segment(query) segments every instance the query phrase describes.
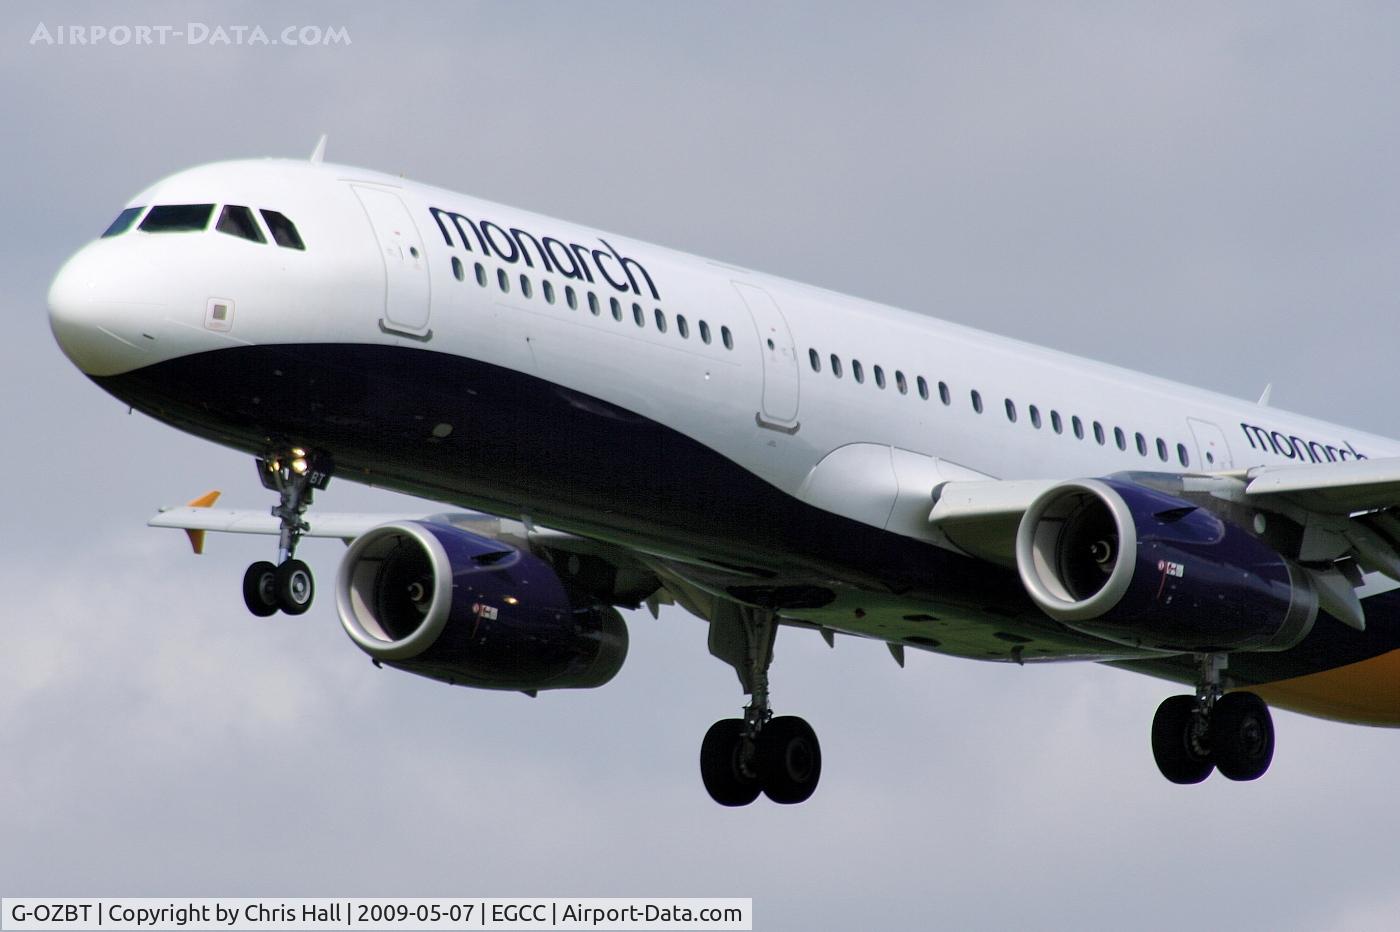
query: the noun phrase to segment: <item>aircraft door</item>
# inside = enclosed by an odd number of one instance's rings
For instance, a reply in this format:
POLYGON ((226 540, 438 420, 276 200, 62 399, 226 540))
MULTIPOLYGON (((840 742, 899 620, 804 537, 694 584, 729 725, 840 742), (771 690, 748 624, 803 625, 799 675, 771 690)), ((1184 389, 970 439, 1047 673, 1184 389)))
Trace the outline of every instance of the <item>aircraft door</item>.
POLYGON ((1188 424, 1196 442, 1197 450, 1197 460, 1195 468, 1205 471, 1227 470, 1233 467, 1233 459, 1224 434, 1216 424, 1188 417, 1188 424))
POLYGON ((796 348, 786 320, 773 297, 761 288, 741 282, 732 282, 751 317, 758 335, 763 366, 763 385, 762 410, 755 415, 759 426, 788 433, 796 433, 800 426, 798 422, 799 380, 796 348))
POLYGON ((385 273, 385 293, 384 316, 380 324, 382 330, 426 340, 432 336, 428 328, 430 312, 430 285, 424 244, 404 203, 395 192, 379 188, 351 185, 367 214, 377 242, 385 273))

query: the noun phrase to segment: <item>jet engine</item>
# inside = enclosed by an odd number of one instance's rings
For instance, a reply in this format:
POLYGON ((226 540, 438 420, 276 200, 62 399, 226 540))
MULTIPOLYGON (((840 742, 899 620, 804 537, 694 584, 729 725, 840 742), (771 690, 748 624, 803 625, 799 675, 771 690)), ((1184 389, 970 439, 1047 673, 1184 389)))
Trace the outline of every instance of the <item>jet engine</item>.
POLYGON ((1280 650, 1294 646, 1310 632, 1318 611, 1318 597, 1306 572, 1244 529, 1189 501, 1119 478, 1066 481, 1038 495, 1021 519, 1016 540, 1016 562, 1022 582, 1032 598, 1049 616, 1074 629, 1125 645, 1175 651, 1280 650))
POLYGON ((546 561, 510 545, 436 521, 401 521, 382 525, 356 538, 343 558, 336 583, 337 608, 344 628, 354 642, 378 662, 448 683, 484 688, 529 691, 559 688, 589 688, 603 685, 618 672, 626 656, 629 636, 621 616, 612 608, 567 587, 546 561))

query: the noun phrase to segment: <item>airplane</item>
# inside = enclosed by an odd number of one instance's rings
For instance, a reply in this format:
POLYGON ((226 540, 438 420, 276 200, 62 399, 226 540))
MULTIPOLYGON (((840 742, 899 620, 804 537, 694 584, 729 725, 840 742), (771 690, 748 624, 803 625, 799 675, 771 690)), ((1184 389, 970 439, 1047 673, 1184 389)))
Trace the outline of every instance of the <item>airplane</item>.
POLYGON ((1245 401, 378 172, 324 161, 324 136, 311 158, 226 161, 179 171, 141 192, 59 271, 47 296, 52 332, 66 356, 103 390, 157 421, 253 456, 262 485, 278 498, 270 512, 215 509, 212 495, 156 515, 153 526, 185 529, 198 552, 208 531, 276 535, 278 557, 247 568, 242 595, 253 615, 303 614, 314 600, 315 577, 295 553, 305 535, 347 540, 333 588, 343 630, 377 664, 457 685, 524 692, 603 686, 625 661, 628 629, 617 609, 676 604, 707 622, 709 652, 734 668, 749 703, 703 736, 699 770, 708 794, 722 806, 805 802, 822 774, 821 744, 804 718, 773 714, 768 673, 780 627, 883 641, 902 667, 908 648, 998 663, 1098 662, 1186 685, 1161 704, 1150 727, 1153 758, 1168 781, 1255 780, 1269 768, 1276 742, 1270 707, 1380 727, 1400 724, 1400 442, 1245 401), (308 506, 333 475, 446 503, 443 515, 319 515, 308 506))

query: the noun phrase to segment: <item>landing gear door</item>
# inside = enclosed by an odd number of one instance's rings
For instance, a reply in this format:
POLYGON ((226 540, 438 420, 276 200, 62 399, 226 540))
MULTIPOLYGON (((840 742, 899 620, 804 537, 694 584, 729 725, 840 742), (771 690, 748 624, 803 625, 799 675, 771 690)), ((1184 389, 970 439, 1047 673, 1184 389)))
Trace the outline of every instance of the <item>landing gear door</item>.
POLYGON ((763 391, 761 411, 756 413, 756 421, 760 427, 792 434, 798 431, 799 371, 795 345, 786 320, 773 297, 762 288, 739 282, 732 282, 752 317, 759 340, 763 366, 763 391))
POLYGON ((351 185, 367 214, 377 243, 385 274, 384 314, 380 324, 381 330, 426 341, 432 337, 428 328, 430 312, 430 285, 424 244, 406 207, 396 193, 385 189, 358 185, 351 185))
POLYGON ((1195 468, 1208 472, 1233 469, 1233 459, 1224 434, 1216 424, 1188 417, 1188 424, 1196 442, 1198 457, 1195 468))

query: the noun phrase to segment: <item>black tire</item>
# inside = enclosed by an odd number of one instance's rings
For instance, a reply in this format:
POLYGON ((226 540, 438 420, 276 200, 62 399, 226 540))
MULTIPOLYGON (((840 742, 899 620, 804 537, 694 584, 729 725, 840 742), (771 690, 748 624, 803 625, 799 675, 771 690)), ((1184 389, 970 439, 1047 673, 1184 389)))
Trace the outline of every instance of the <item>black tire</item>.
POLYGON ((248 609, 254 616, 267 617, 277 612, 279 607, 276 592, 276 565, 266 561, 258 561, 248 567, 243 580, 243 596, 248 609))
POLYGON ((1252 781, 1263 775, 1270 766, 1275 747, 1273 723, 1267 705, 1259 696, 1249 692, 1232 692, 1218 700, 1213 710, 1211 724, 1211 739, 1216 765, 1222 775, 1233 781, 1252 781))
POLYGON ((821 752, 816 733, 802 717, 784 716, 770 720, 759 735, 758 768, 764 792, 773 803, 794 804, 806 801, 815 791, 821 772, 821 752))
POLYGON ((759 780, 745 773, 741 765, 741 758, 745 722, 738 719, 724 719, 713 724, 703 739, 700 755, 700 764, 702 779, 709 794, 715 802, 725 806, 736 807, 750 805, 760 793, 759 780))
POLYGON ((314 579, 310 569, 303 561, 292 559, 286 561, 276 568, 275 587, 277 606, 288 615, 299 615, 309 610, 314 596, 314 579))
POLYGON ((1173 783, 1184 785, 1200 783, 1208 777, 1216 765, 1212 752, 1203 756, 1197 752, 1191 739, 1191 731, 1198 702, 1194 696, 1179 695, 1170 697, 1160 705, 1154 717, 1151 734, 1152 750, 1158 767, 1164 777, 1173 783))

